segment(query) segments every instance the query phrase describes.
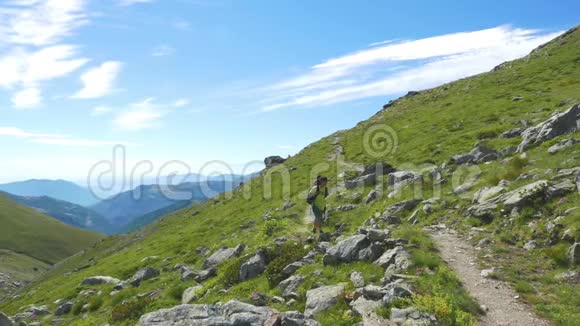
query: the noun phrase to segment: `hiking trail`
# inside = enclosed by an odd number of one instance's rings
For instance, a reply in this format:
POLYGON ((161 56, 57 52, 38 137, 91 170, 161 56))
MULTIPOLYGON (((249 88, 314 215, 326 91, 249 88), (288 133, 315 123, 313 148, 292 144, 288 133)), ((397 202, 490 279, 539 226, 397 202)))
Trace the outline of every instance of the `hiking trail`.
POLYGON ((442 228, 427 228, 440 251, 440 255, 455 272, 461 281, 464 287, 478 302, 482 306, 487 308, 486 314, 480 318, 479 325, 486 326, 546 326, 551 324, 546 321, 537 317, 530 307, 524 303, 519 301, 519 295, 503 281, 482 277, 477 265, 477 255, 474 248, 464 240, 458 237, 453 230, 442 228))

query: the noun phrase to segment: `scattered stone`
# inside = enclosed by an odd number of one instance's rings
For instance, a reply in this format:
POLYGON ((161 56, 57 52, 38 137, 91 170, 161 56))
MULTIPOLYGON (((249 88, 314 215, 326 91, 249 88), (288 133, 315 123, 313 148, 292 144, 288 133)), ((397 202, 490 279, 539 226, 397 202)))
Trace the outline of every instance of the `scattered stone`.
POLYGON ((14 324, 14 322, 8 316, 1 312, 0 313, 0 326, 13 326, 14 324))
POLYGON ((94 277, 89 277, 84 279, 81 283, 81 285, 86 285, 93 286, 107 284, 117 284, 122 281, 118 279, 113 277, 107 276, 92 276, 94 277))
POLYGON ((383 216, 386 216, 395 215, 405 211, 409 211, 416 208, 416 206, 422 201, 418 199, 411 199, 413 200, 409 200, 398 202, 388 207, 383 214, 383 216))
POLYGON ((344 288, 344 284, 339 284, 337 285, 325 286, 310 290, 306 294, 306 306, 305 310, 304 315, 308 317, 314 317, 321 312, 326 310, 332 307, 338 303, 339 297, 343 294, 344 288))
POLYGON ((195 279, 199 274, 198 272, 188 267, 184 266, 182 266, 181 271, 181 278, 180 276, 181 281, 190 281, 195 279))
POLYGON ((485 202, 489 199, 498 195, 505 192, 507 188, 503 186, 495 186, 493 187, 486 187, 479 190, 475 193, 472 202, 475 203, 481 203, 485 202))
POLYGON ((578 104, 573 106, 564 112, 555 114, 545 121, 533 127, 526 129, 522 134, 523 139, 518 148, 517 152, 522 152, 533 145, 537 145, 543 142, 561 135, 571 133, 576 131, 578 127, 577 124, 577 117, 580 113, 580 107, 578 104))
POLYGON ((197 294, 202 288, 203 290, 203 286, 199 285, 195 285, 197 286, 190 287, 185 290, 184 291, 182 295, 182 304, 187 304, 198 299, 197 294))
POLYGON ((363 295, 350 303, 350 306, 353 311, 357 314, 363 316, 365 316, 373 312, 377 309, 382 306, 382 305, 381 301, 370 300, 365 298, 363 295))
POLYGON ((481 247, 489 245, 491 243, 490 239, 486 238, 484 238, 482 239, 478 242, 479 247, 480 246, 481 247))
POLYGON ((208 279, 217 275, 217 269, 214 267, 210 267, 212 268, 209 268, 200 272, 195 279, 196 281, 201 283, 202 282, 206 281, 208 279))
POLYGON ((60 316, 66 314, 67 314, 71 311, 73 304, 72 302, 68 301, 64 303, 63 303, 57 307, 56 311, 55 312, 55 316, 60 316))
POLYGON ((437 325, 437 321, 435 317, 429 314, 421 312, 412 307, 404 309, 392 308, 390 320, 398 325, 409 325, 426 326, 437 325))
POLYGON ((516 96, 512 98, 513 103, 514 102, 520 101, 524 98, 520 96, 516 96))
POLYGON ((136 272, 129 282, 132 286, 138 287, 141 283, 143 281, 156 277, 160 275, 160 271, 154 268, 150 267, 145 267, 136 272))
POLYGON ((255 305, 260 307, 267 306, 269 301, 269 297, 266 294, 262 293, 255 291, 257 292, 253 292, 250 297, 250 301, 255 305))
POLYGON ((478 144, 469 153, 458 155, 453 156, 449 162, 457 165, 470 164, 479 164, 490 161, 495 160, 499 158, 499 153, 496 151, 488 148, 484 146, 478 144))
POLYGON ((555 275, 555 279, 563 282, 576 283, 580 283, 580 275, 579 271, 571 270, 566 272, 555 275))
POLYGON ((389 238, 389 231, 387 230, 373 229, 363 229, 359 230, 361 234, 366 234, 367 238, 371 241, 374 242, 384 242, 388 240, 389 238))
POLYGON ((361 235, 359 234, 338 242, 335 246, 329 248, 323 258, 324 265, 335 264, 343 262, 351 262, 356 260, 358 256, 359 251, 369 246, 370 242, 365 235, 361 235))
POLYGON ((393 303, 395 299, 400 298, 410 298, 413 294, 408 288, 395 283, 391 283, 384 288, 386 288, 386 292, 382 299, 383 306, 384 305, 389 305, 393 303))
POLYGON ((524 249, 530 251, 528 250, 533 250, 537 248, 537 242, 535 240, 531 240, 526 243, 525 244, 523 247, 524 249))
POLYGON ((234 248, 223 248, 219 249, 215 252, 204 262, 203 267, 205 269, 212 267, 217 267, 226 261, 232 258, 237 257, 242 253, 244 249, 244 245, 239 245, 234 248))
POLYGON ((547 151, 551 154, 555 154, 560 151, 573 146, 578 143, 580 143, 580 140, 576 139, 567 139, 559 142, 559 143, 552 146, 547 151))
POLYGON ((357 271, 353 271, 350 275, 350 279, 353 284, 355 288, 359 288, 364 287, 365 283, 365 282, 363 274, 357 271))
POLYGON ((414 182, 415 181, 422 180, 422 175, 411 171, 396 171, 398 172, 389 173, 388 176, 388 184, 394 187, 394 188, 398 188, 400 184, 406 181, 414 182))
POLYGON ((567 179, 559 183, 548 187, 547 194, 549 198, 555 198, 560 197, 568 193, 573 192, 576 190, 576 184, 567 179))
POLYGON ((362 187, 374 185, 377 183, 376 173, 372 173, 370 174, 365 175, 349 180, 345 180, 345 188, 348 189, 353 189, 357 187, 362 187))
POLYGON ((374 189, 368 193, 368 194, 366 198, 365 203, 368 204, 376 200, 380 197, 380 194, 378 190, 374 189))
POLYGON ((240 272, 240 281, 244 281, 255 277, 263 273, 267 266, 266 258, 266 254, 263 250, 259 250, 256 254, 246 262, 241 265, 240 272))
POLYGON ((305 266, 305 263, 300 261, 299 262, 295 262, 288 265, 282 270, 281 274, 285 277, 287 277, 293 274, 299 269, 304 266, 305 266))
POLYGON ((286 302, 284 298, 278 296, 274 296, 273 298, 272 296, 272 302, 274 303, 281 304, 285 304, 285 302, 286 302))
POLYGON ((199 254, 203 256, 206 256, 208 253, 209 255, 210 249, 206 247, 199 247, 194 250, 199 254))
POLYGON ((524 128, 516 128, 506 131, 499 136, 502 138, 514 138, 520 136, 524 130, 524 128))
POLYGON ((281 316, 281 321, 280 325, 283 326, 320 326, 320 323, 319 323, 313 319, 308 318, 303 314, 295 311, 283 312, 281 316))
POLYGON ((358 256, 358 260, 361 261, 373 261, 379 258, 384 251, 384 250, 383 246, 381 242, 372 242, 371 245, 366 248, 359 251, 358 256))
POLYGON ((279 156, 269 156, 264 159, 264 163, 266 167, 266 169, 268 169, 279 164, 281 164, 285 162, 287 160, 279 156))
POLYGON ((278 288, 282 290, 283 294, 282 294, 284 298, 288 297, 297 290, 300 285, 304 282, 306 278, 304 276, 296 275, 292 276, 285 280, 281 282, 278 286, 278 288))
POLYGON ((347 204, 345 205, 341 205, 336 208, 337 211, 341 211, 344 212, 354 210, 357 206, 358 205, 351 204, 347 204))
POLYGON ((386 268, 388 267, 395 262, 395 259, 398 254, 403 254, 405 250, 404 249, 404 248, 399 246, 392 249, 386 251, 381 257, 376 260, 373 264, 386 268))

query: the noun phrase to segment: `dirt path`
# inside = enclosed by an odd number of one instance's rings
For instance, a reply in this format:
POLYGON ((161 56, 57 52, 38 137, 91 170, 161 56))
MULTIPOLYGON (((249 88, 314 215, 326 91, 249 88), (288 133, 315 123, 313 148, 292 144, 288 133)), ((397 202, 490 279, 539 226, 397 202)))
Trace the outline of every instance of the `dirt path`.
POLYGON ((483 306, 488 308, 487 314, 481 318, 479 325, 488 326, 538 326, 551 325, 546 321, 538 318, 527 305, 518 300, 518 294, 505 283, 497 280, 484 278, 480 275, 481 271, 477 268, 476 253, 472 246, 457 236, 451 231, 447 229, 431 229, 429 230, 439 249, 441 256, 456 273, 465 287, 476 300, 483 306))

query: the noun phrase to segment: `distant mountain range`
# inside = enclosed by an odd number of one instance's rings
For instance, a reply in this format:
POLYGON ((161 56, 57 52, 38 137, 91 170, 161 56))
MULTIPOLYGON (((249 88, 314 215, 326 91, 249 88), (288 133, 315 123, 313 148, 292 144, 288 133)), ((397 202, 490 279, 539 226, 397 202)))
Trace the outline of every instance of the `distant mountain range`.
POLYGON ((55 218, 64 223, 81 228, 101 233, 110 234, 114 233, 116 228, 112 225, 101 215, 85 207, 69 202, 52 198, 47 196, 20 196, 4 192, 0 192, 14 201, 35 209, 42 213, 55 218))
POLYGON ((52 180, 32 179, 24 181, 0 184, 0 190, 18 196, 33 196, 37 197, 46 196, 56 199, 65 201, 83 206, 89 206, 97 203, 98 199, 88 189, 71 182, 63 180, 52 180))

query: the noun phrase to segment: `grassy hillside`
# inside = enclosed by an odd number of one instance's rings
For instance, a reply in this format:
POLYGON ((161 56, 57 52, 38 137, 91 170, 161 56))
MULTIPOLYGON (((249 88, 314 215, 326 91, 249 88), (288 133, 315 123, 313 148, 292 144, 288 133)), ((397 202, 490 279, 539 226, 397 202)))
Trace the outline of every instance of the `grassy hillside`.
MULTIPOLYGON (((327 199, 331 207, 348 204, 358 204, 351 211, 332 211, 326 230, 333 231, 339 225, 344 235, 354 234, 371 216, 404 199, 440 197, 430 214, 418 212, 418 225, 411 225, 404 217, 402 224, 392 229, 392 236, 409 240, 413 266, 407 272, 413 279, 415 297, 398 305, 412 305, 435 315, 443 325, 471 325, 481 312, 478 306, 461 287, 456 277, 439 258, 431 240, 423 231, 423 226, 445 223, 461 233, 469 233, 475 225, 482 234, 470 237, 476 244, 484 234, 492 243, 482 250, 481 267, 499 267, 495 276, 512 283, 524 301, 532 304, 540 315, 561 325, 580 324, 579 284, 556 281, 554 275, 576 267, 570 266, 565 256, 568 243, 559 240, 549 245, 541 236, 545 230, 529 227, 531 221, 542 227, 561 214, 562 230, 571 229, 575 238, 580 227, 580 210, 572 210, 564 216, 564 212, 573 207, 580 207, 580 196, 577 191, 559 199, 526 208, 518 218, 498 218, 487 224, 466 216, 474 192, 484 186, 495 185, 502 179, 510 180, 509 190, 530 182, 518 176, 525 174, 543 174, 549 179, 560 169, 579 165, 579 144, 551 155, 546 152, 548 147, 571 136, 562 136, 527 150, 525 159, 512 155, 509 162, 500 160, 476 166, 481 173, 471 189, 457 195, 452 189, 459 183, 451 177, 471 172, 469 167, 453 167, 438 191, 428 174, 421 186, 405 188, 393 198, 387 197, 387 180, 379 179, 379 186, 384 188, 383 197, 369 204, 362 204, 358 192, 364 197, 374 186, 345 190, 338 181, 353 173, 345 163, 360 164, 386 161, 397 168, 420 172, 431 166, 448 162, 451 156, 468 152, 477 141, 496 150, 520 143, 520 137, 508 139, 498 137, 502 132, 520 125, 520 120, 525 119, 534 125, 580 101, 580 32, 576 30, 535 51, 528 57, 505 64, 494 71, 403 97, 352 129, 334 134, 310 145, 282 165, 275 167, 231 192, 172 214, 130 236, 111 238, 86 252, 68 259, 20 297, 0 305, 0 310, 13 314, 27 304, 47 304, 53 310, 55 299, 73 299, 79 306, 90 300, 97 311, 81 318, 72 311, 69 324, 83 325, 104 324, 114 321, 116 325, 133 325, 142 313, 180 304, 182 291, 194 282, 182 282, 172 266, 180 262, 200 269, 205 259, 196 249, 206 247, 213 251, 224 246, 246 245, 245 253, 250 254, 283 236, 299 244, 289 247, 288 251, 300 252, 310 231, 303 214, 308 207, 303 197, 317 173, 332 176, 331 187, 338 190, 327 199), (113 286, 100 287, 104 294, 88 300, 77 294, 87 288, 79 286, 84 277, 107 274, 124 280, 144 265, 163 269, 160 276, 142 284, 139 289, 126 289, 112 297, 108 294, 113 286), (385 126, 392 128, 397 137, 372 143, 366 138, 375 127, 385 130, 385 126), (159 290, 151 299, 122 303, 136 294, 159 290), (536 236, 541 246, 536 250, 522 250, 522 244, 536 236), (73 271, 75 267, 87 264, 91 266, 63 277, 63 273, 73 271), (287 200, 296 204, 288 209, 283 209, 287 200)), ((276 277, 275 268, 256 278, 240 283, 236 276, 241 260, 234 260, 221 267, 217 275, 202 284, 201 297, 196 303, 212 303, 234 299, 247 301, 254 291, 279 296, 280 290, 270 284, 268 277, 276 277)), ((324 265, 318 255, 315 264, 303 267, 295 272, 308 278, 297 290, 298 298, 292 305, 272 304, 278 310, 304 310, 306 292, 315 285, 350 284, 349 275, 352 270, 362 271, 367 281, 378 282, 384 272, 373 264, 362 262, 332 266, 324 265)), ((360 317, 350 314, 344 301, 316 318, 324 325, 353 325, 360 321, 360 317)))
POLYGON ((0 248, 10 250, 49 264, 54 264, 63 259, 70 256, 91 245, 104 236, 99 234, 69 226, 55 219, 42 214, 36 210, 16 203, 1 194, 0 196, 0 248))

